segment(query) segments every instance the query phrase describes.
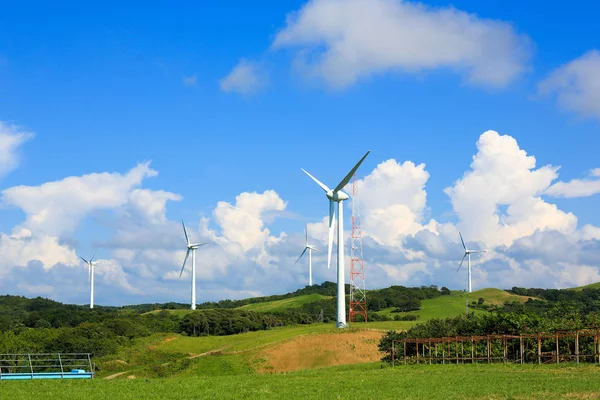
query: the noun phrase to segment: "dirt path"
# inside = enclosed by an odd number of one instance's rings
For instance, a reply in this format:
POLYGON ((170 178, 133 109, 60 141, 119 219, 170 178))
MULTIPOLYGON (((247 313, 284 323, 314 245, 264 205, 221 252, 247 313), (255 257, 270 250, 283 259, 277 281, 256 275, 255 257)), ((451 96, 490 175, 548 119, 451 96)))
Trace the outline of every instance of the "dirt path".
POLYGON ((208 355, 219 353, 233 346, 231 345, 230 345, 223 347, 223 348, 211 350, 203 353, 192 355, 186 358, 193 359, 208 355))
MULTIPOLYGON (((192 359, 193 359, 213 354, 215 354, 219 353, 228 348, 232 346, 230 345, 229 345, 219 349, 214 349, 203 353, 191 355, 185 358, 192 359)), ((134 370, 130 370, 126 371, 120 372, 104 377, 103 379, 107 380, 116 378, 125 374, 132 372, 134 372, 134 370)), ((176 338, 168 338, 164 341, 160 343, 164 343, 172 340, 176 338)), ((161 364, 163 365, 167 365, 171 362, 169 362, 161 364)))
POLYGON ((149 350, 155 350, 159 346, 166 343, 170 342, 177 339, 179 337, 175 336, 172 336, 174 337, 170 337, 166 338, 160 342, 158 343, 156 343, 148 347, 149 350))
POLYGON ((116 378, 117 377, 125 374, 132 371, 123 371, 125 372, 121 372, 110 375, 103 378, 103 379, 107 380, 116 378))

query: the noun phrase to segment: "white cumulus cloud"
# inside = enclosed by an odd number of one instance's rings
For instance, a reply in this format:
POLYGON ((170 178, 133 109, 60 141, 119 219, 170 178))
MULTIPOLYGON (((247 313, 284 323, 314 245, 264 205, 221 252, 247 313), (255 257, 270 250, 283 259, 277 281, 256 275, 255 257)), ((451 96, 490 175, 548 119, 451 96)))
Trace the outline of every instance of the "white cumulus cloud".
POLYGON ((597 50, 592 50, 579 57, 559 67, 549 74, 538 86, 540 93, 547 95, 554 94, 556 95, 559 105, 566 109, 576 112, 585 117, 591 117, 600 118, 600 52, 597 50))
POLYGON ((501 87, 506 85, 526 70, 530 52, 530 39, 516 32, 510 23, 482 18, 451 7, 430 7, 420 3, 397 0, 311 0, 297 11, 288 15, 286 27, 278 33, 272 45, 274 49, 289 48, 300 48, 296 63, 313 75, 323 78, 331 86, 341 88, 352 84, 361 78, 377 73, 400 71, 411 72, 446 67, 465 75, 467 82, 475 85, 501 87))
MULTIPOLYGON (((371 236, 379 242, 386 245, 400 245, 402 238, 409 234, 414 234, 423 229, 422 225, 427 196, 425 186, 430 175, 425 169, 425 164, 416 165, 410 160, 400 164, 396 160, 390 159, 379 164, 373 171, 358 182, 361 209, 364 209, 363 226, 365 233, 371 236)), ((435 226, 434 220, 431 226, 435 226)))
POLYGON ((246 94, 254 93, 266 85, 266 76, 259 64, 249 61, 245 59, 241 59, 239 63, 235 66, 229 74, 220 81, 221 90, 228 93, 235 92, 246 94))
POLYGON ((19 147, 25 142, 33 137, 33 133, 23 130, 17 126, 0 121, 0 178, 18 166, 19 161, 18 152, 19 147))
POLYGON ((494 131, 487 131, 481 135, 477 143, 478 152, 473 158, 470 170, 452 186, 445 190, 450 197, 454 211, 459 217, 458 227, 474 240, 481 240, 490 246, 509 245, 516 239, 533 234, 537 230, 551 229, 566 233, 572 233, 575 229, 578 221, 574 214, 561 211, 556 205, 546 202, 540 197, 557 177, 558 168, 548 165, 536 169, 536 160, 534 156, 528 156, 513 137, 506 135, 501 135, 494 131), (505 212, 500 208, 506 206, 505 212))
POLYGON ((81 219, 94 210, 114 208, 126 204, 132 189, 139 185, 145 178, 155 176, 157 172, 150 168, 149 163, 138 164, 138 165, 125 174, 115 173, 96 173, 79 176, 71 176, 58 181, 48 182, 38 186, 17 186, 3 190, 1 200, 3 204, 20 208, 26 213, 27 219, 23 226, 32 230, 39 230, 51 235, 60 235, 73 230, 81 219))
POLYGON ((552 196, 559 197, 573 198, 574 197, 588 197, 600 193, 600 169, 592 169, 589 174, 591 178, 585 179, 576 179, 566 182, 559 181, 555 183, 547 189, 545 193, 552 196))

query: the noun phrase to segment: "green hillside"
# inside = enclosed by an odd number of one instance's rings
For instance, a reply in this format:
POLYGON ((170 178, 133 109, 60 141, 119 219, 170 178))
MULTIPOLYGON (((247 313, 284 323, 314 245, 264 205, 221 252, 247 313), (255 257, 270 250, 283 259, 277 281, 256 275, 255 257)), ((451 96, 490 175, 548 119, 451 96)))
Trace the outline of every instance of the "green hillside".
POLYGON ((587 289, 600 289, 600 282, 595 282, 597 283, 594 283, 583 286, 571 288, 568 290, 582 291, 580 290, 587 289))
POLYGON ((245 305, 237 308, 249 311, 267 312, 271 312, 300 307, 300 306, 318 301, 333 298, 330 296, 326 296, 319 294, 302 295, 285 299, 259 303, 254 303, 245 305))
MULTIPOLYGON (((488 288, 472 292, 470 294, 463 291, 451 291, 451 295, 442 296, 431 299, 421 300, 421 310, 403 313, 392 313, 394 307, 387 308, 377 313, 379 314, 393 316, 398 314, 403 315, 417 315, 420 322, 434 318, 443 318, 454 317, 465 313, 466 309, 466 301, 470 303, 481 298, 485 300, 484 304, 495 305, 500 305, 507 301, 516 301, 523 302, 527 301, 529 297, 511 294, 503 290, 492 288, 488 288)), ((477 313, 485 313, 485 311, 469 307, 469 311, 477 313)))
MULTIPOLYGON (((95 359, 98 370, 98 378, 113 377, 122 379, 128 376, 145 377, 164 377, 169 376, 251 374, 255 373, 257 368, 265 363, 261 355, 262 351, 309 336, 316 339, 320 343, 331 343, 336 335, 343 335, 345 344, 341 351, 331 354, 333 359, 339 359, 347 350, 348 346, 352 346, 362 332, 370 332, 379 337, 388 330, 405 330, 416 324, 413 322, 384 321, 369 323, 352 323, 349 329, 340 330, 330 323, 322 323, 281 327, 264 331, 250 332, 235 335, 190 337, 179 334, 155 334, 149 337, 136 339, 132 346, 121 348, 117 353, 95 359)), ((375 353, 378 340, 374 340, 368 344, 375 353)), ((327 367, 327 360, 315 360, 324 362, 327 367)))

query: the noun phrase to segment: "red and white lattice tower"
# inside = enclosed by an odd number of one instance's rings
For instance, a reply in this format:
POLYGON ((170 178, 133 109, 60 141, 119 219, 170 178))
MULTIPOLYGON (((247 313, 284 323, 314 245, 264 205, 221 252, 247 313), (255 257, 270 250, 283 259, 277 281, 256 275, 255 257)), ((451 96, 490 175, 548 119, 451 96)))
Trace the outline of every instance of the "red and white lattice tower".
POLYGON ((352 181, 352 224, 351 247, 350 274, 350 291, 349 314, 349 322, 354 322, 356 315, 361 315, 366 323, 367 320, 367 312, 366 293, 364 273, 364 265, 361 233, 360 210, 360 203, 358 197, 358 182, 355 174, 352 181))

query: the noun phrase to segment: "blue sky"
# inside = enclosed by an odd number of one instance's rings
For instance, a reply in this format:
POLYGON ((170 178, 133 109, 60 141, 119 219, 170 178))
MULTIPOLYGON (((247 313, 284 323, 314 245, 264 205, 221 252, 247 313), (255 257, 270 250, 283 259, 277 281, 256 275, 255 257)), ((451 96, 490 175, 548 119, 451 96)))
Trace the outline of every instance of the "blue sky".
MULTIPOLYGON (((212 217, 208 226, 229 245, 236 240, 224 233, 213 213, 220 201, 233 204, 240 193, 272 190, 287 204, 276 219, 266 218, 270 237, 286 236, 278 246, 267 241, 252 249, 245 248, 209 282, 213 290, 197 294, 200 300, 218 298, 228 276, 247 265, 271 277, 290 272, 282 286, 257 287, 251 280, 233 286, 231 296, 292 290, 304 285, 302 265, 286 270, 296 251, 294 239, 308 222, 318 224, 328 209, 322 194, 300 170, 302 166, 328 184, 335 185, 368 148, 372 152, 359 171, 365 177, 385 161, 424 163, 427 172, 425 205, 411 209, 422 227, 431 219, 449 226, 434 233, 455 238, 454 228, 488 237, 472 222, 462 221, 459 202, 443 191, 470 171, 480 135, 489 130, 512 137, 527 154, 535 156, 537 169, 548 164, 561 167, 552 183, 583 180, 584 193, 554 188, 554 197, 540 190, 528 194, 577 217, 574 227, 548 222, 495 242, 491 245, 507 247, 485 262, 526 265, 535 261, 513 258, 508 262, 503 254, 538 229, 538 234, 554 231, 598 245, 592 228, 599 226, 597 183, 589 172, 598 166, 600 103, 600 58, 594 18, 600 7, 590 2, 572 2, 567 5, 512 1, 415 3, 379 0, 372 2, 324 0, 308 2, 222 2, 215 4, 151 2, 142 8, 110 1, 94 7, 69 1, 54 5, 32 2, 6 5, 0 19, 0 120, 14 132, 34 132, 34 136, 13 150, 20 160, 1 177, 1 189, 24 185, 35 187, 69 177, 104 172, 123 174, 146 160, 158 174, 132 186, 180 195, 182 200, 166 202, 164 234, 183 216, 201 236, 210 234, 199 225, 200 216, 212 217), (264 261, 252 253, 261 251, 278 260, 264 261), (434 44, 452 33, 457 40, 434 44), (438 15, 447 15, 449 24, 441 23, 438 15), (337 79, 353 73, 352 77, 340 84, 337 79), (298 10, 306 19, 288 16, 298 10), (413 14, 407 20, 400 11, 413 14), (302 54, 309 54, 303 67, 302 54)), ((132 204, 125 200, 103 208, 97 204, 78 215, 72 229, 49 229, 27 222, 27 216, 43 211, 43 204, 29 212, 23 207, 31 201, 20 195, 11 203, 4 197, 0 230, 7 235, 22 227, 57 239, 64 251, 98 251, 102 258, 113 263, 120 280, 140 290, 135 293, 106 284, 116 295, 109 301, 148 301, 152 290, 136 272, 137 258, 126 262, 100 241, 116 240, 119 213, 132 204)), ((461 287, 463 280, 437 270, 451 260, 438 255, 420 254, 424 266, 408 276, 390 274, 383 265, 375 275, 371 288, 395 279, 402 284, 435 283, 461 287)), ((395 269, 416 260, 405 242, 416 235, 415 229, 398 230, 393 239, 373 231, 376 245, 396 246, 395 269)), ((530 282, 544 287, 580 283, 580 278, 562 279, 564 264, 546 265, 557 274, 551 279, 530 282)), ((160 298, 186 301, 186 282, 157 280, 153 284, 173 287, 160 298)), ((40 260, 33 255, 3 260, 4 276, 16 276, 13 270, 40 260)), ((164 259, 149 269, 156 275, 177 269, 164 259)), ((60 298, 59 282, 50 280, 44 295, 60 298)), ((35 295, 35 289, 20 288, 5 286, 4 291, 35 295)), ((597 263, 578 261, 568 268, 599 268, 597 263)), ((78 268, 64 257, 57 268, 78 268)), ((384 264, 373 254, 364 256, 375 266, 384 264)), ((65 300, 83 303, 84 297, 63 295, 65 300)), ((491 276, 479 276, 481 285, 490 285, 491 276)), ((513 200, 497 205, 498 216, 513 200)), ((525 222, 512 220, 502 223, 522 227, 525 222)), ((374 182, 371 197, 381 196, 374 182)), ((395 205, 393 198, 389 204, 376 204, 382 209, 395 205)), ((131 225, 142 226, 149 221, 135 220, 131 225)), ((569 269, 569 277, 586 275, 569 269)), ((481 192, 494 192, 494 187, 481 187, 481 192)), ((56 266, 43 263, 46 272, 56 266)), ((320 277, 333 280, 330 271, 320 277)))

